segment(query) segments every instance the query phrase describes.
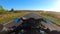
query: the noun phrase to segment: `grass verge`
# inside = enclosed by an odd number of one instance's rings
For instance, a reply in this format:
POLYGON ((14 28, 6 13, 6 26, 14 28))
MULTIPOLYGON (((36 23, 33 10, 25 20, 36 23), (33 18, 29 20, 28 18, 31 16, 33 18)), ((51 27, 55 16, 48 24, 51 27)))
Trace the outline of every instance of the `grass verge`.
POLYGON ((42 14, 39 12, 35 13, 37 14, 43 17, 43 18, 47 18, 51 20, 52 22, 53 23, 59 26, 60 26, 60 20, 55 20, 57 19, 52 17, 45 15, 47 14, 42 14))
POLYGON ((23 12, 19 13, 15 13, 5 14, 0 15, 0 24, 5 22, 9 20, 13 20, 11 19, 22 16, 29 13, 30 12, 23 12))
POLYGON ((55 18, 45 15, 41 14, 42 17, 50 19, 53 23, 60 26, 60 20, 56 20, 55 18))

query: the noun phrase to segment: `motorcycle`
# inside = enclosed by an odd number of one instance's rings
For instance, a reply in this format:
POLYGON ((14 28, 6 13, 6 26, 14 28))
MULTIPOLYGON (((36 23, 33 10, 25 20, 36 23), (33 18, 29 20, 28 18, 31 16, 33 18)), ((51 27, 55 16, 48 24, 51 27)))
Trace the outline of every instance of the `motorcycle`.
POLYGON ((8 32, 5 34, 48 34, 46 33, 47 27, 45 30, 45 25, 44 27, 41 23, 42 20, 43 22, 43 19, 33 19, 35 18, 23 19, 21 17, 22 22, 23 20, 22 24, 18 25, 17 27, 15 26, 11 27, 10 31, 9 29, 8 32))

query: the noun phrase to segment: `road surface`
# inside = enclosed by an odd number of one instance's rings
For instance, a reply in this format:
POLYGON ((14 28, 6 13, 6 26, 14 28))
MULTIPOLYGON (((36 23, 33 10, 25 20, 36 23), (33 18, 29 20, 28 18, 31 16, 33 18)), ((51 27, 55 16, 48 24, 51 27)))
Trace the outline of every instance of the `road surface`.
MULTIPOLYGON (((52 31, 54 30, 59 31, 60 31, 60 27, 52 23, 49 23, 41 22, 44 26, 48 28, 52 31)), ((9 21, 11 22, 8 22, 4 24, 2 24, 6 27, 11 27, 15 25, 16 26, 20 25, 21 23, 22 22, 16 23, 13 22, 13 21, 9 21)), ((21 17, 29 18, 32 17, 38 19, 39 18, 43 18, 41 16, 33 13, 29 13, 31 14, 28 14, 24 16, 21 17)))

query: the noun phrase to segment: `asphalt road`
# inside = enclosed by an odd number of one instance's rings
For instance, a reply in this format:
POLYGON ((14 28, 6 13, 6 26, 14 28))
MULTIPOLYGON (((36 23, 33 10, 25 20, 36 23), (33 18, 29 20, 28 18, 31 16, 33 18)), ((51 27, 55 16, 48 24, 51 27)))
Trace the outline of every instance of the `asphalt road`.
MULTIPOLYGON (((21 22, 17 23, 15 23, 14 24, 13 20, 2 24, 6 27, 8 27, 17 26, 21 24, 21 22)), ((42 18, 42 17, 36 14, 32 13, 28 14, 24 16, 21 17, 27 18, 27 19, 31 17, 37 19, 42 18)), ((20 18, 20 17, 19 16, 19 18, 20 18)))
MULTIPOLYGON (((52 31, 54 30, 59 31, 60 31, 60 27, 52 23, 49 23, 41 22, 44 26, 48 28, 52 31)), ((43 18, 39 15, 35 14, 31 13, 32 14, 29 14, 22 17, 28 18, 32 17, 36 19, 43 18)))
MULTIPOLYGON (((49 23, 41 22, 44 26, 48 28, 52 31, 54 30, 59 31, 60 31, 60 27, 52 23, 49 23)), ((2 24, 6 27, 8 27, 17 26, 21 24, 21 22, 17 23, 12 22, 14 21, 9 21, 9 22, 2 24)), ((32 17, 36 19, 43 18, 41 16, 33 13, 29 13, 31 14, 28 14, 24 16, 21 17, 28 18, 32 17)))

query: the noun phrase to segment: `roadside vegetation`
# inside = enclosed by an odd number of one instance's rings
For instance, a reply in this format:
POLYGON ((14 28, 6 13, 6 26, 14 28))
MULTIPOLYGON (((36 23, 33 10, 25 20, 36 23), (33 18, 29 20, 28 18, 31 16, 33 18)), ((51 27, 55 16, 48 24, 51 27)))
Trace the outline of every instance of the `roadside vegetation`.
POLYGON ((21 13, 16 13, 4 14, 0 15, 0 23, 10 20, 12 20, 14 18, 22 16, 26 14, 28 14, 23 12, 21 13))
POLYGON ((60 19, 57 19, 57 17, 55 18, 51 16, 50 15, 50 14, 54 16, 56 16, 50 13, 49 15, 46 13, 42 12, 38 12, 37 14, 42 16, 43 18, 47 18, 52 21, 52 23, 56 24, 56 25, 60 26, 60 19))
POLYGON ((51 17, 44 14, 45 15, 40 15, 43 16, 45 18, 51 19, 50 20, 54 23, 60 25, 60 20, 56 20, 56 18, 51 17))
POLYGON ((29 13, 30 12, 18 11, 16 10, 15 12, 13 8, 12 9, 8 11, 9 10, 4 10, 2 6, 0 6, 0 24, 13 19, 14 18, 22 16, 29 13))

